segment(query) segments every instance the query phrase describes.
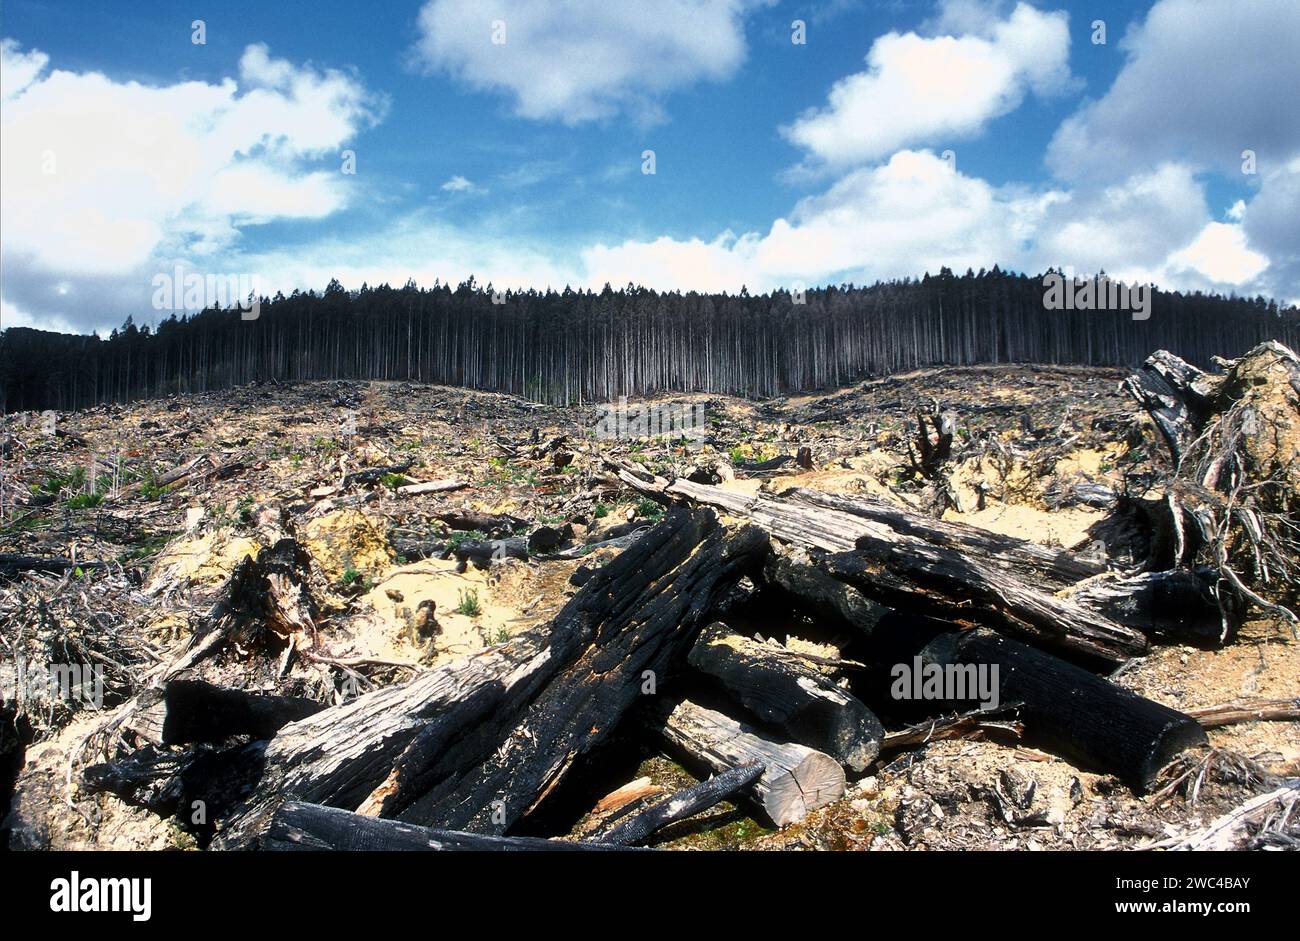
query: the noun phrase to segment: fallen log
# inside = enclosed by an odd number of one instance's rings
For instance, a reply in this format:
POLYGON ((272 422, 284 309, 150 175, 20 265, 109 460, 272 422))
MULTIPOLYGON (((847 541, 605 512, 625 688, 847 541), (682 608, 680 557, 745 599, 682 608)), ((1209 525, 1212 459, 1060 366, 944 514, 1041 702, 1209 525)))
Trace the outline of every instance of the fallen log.
POLYGON ((763 763, 765 771, 744 793, 772 822, 781 827, 804 820, 808 812, 835 802, 843 795, 845 784, 843 768, 828 755, 798 744, 776 742, 759 734, 752 728, 722 714, 684 700, 670 710, 664 709, 659 717, 663 724, 657 728, 670 748, 683 755, 686 760, 722 773, 754 761, 763 763))
POLYGON ((1140 630, 1149 638, 1168 638, 1182 641, 1217 642, 1234 633, 1241 620, 1241 606, 1232 594, 1215 590, 1216 573, 1206 568, 1195 572, 1184 567, 1120 578, 1098 578, 1081 584, 1077 589, 1065 592, 1065 596, 1075 603, 1102 614, 1121 624, 1140 630))
POLYGON ((836 685, 823 673, 802 662, 783 656, 771 647, 734 633, 723 623, 717 622, 705 628, 687 658, 692 667, 716 680, 735 699, 762 722, 778 730, 790 740, 825 753, 855 772, 863 772, 879 753, 885 730, 876 716, 852 694, 836 685))
POLYGON ((767 539, 753 528, 731 534, 722 530, 711 512, 676 510, 593 576, 548 625, 499 645, 286 726, 269 742, 252 743, 231 759, 257 768, 240 806, 225 818, 214 845, 220 848, 246 847, 265 829, 276 806, 286 800, 299 800, 452 829, 503 834, 557 785, 577 758, 604 740, 627 709, 641 697, 647 673, 660 678, 692 640, 712 599, 761 562, 767 539))
POLYGON ((632 845, 644 842, 648 837, 672 823, 689 818, 725 800, 742 789, 755 783, 765 773, 765 767, 761 762, 755 761, 728 770, 682 790, 625 820, 615 822, 590 838, 593 842, 621 845, 632 845))
POLYGON ((1030 586, 1010 573, 978 561, 960 551, 920 542, 902 544, 869 536, 859 539, 856 551, 831 554, 813 560, 822 571, 853 586, 865 596, 894 609, 967 626, 984 625, 1063 653, 1117 663, 1147 651, 1148 640, 1139 632, 1070 601, 1030 586))
POLYGON ((529 527, 528 521, 508 514, 492 514, 464 508, 436 509, 429 514, 434 518, 444 523, 452 529, 467 531, 479 531, 485 534, 503 536, 513 534, 516 530, 529 527))
POLYGON ((9 553, 0 553, 0 578, 12 579, 22 572, 33 571, 60 574, 78 569, 87 570, 95 570, 109 567, 110 563, 98 561, 79 561, 54 557, 40 557, 9 553))
MULTIPOLYGON (((799 504, 836 511, 870 522, 882 524, 897 533, 916 537, 937 546, 962 550, 986 561, 1023 575, 1031 572, 1052 584, 1064 586, 1109 571, 1105 562, 1062 549, 1045 546, 1027 540, 992 532, 968 525, 934 518, 867 495, 843 496, 799 488, 793 488, 782 493, 779 498, 799 504)), ((876 534, 869 531, 861 535, 876 534)))
POLYGON ((142 490, 147 483, 156 488, 166 487, 189 476, 199 464, 209 460, 209 456, 201 455, 173 469, 155 477, 151 480, 140 480, 122 487, 118 496, 142 490))
POLYGON ((866 597, 854 588, 829 576, 812 564, 807 553, 801 549, 783 550, 775 548, 764 567, 763 575, 767 584, 778 588, 794 598, 799 605, 810 613, 821 618, 845 623, 867 635, 871 634, 890 609, 866 597))
MULTIPOLYGON (((860 595, 885 607, 944 618, 967 607, 967 593, 983 593, 988 604, 984 614, 990 627, 1004 628, 1033 643, 1117 662, 1146 650, 1146 639, 1139 629, 1074 601, 1056 598, 1039 585, 1064 587, 1108 571, 1105 563, 1072 553, 946 521, 936 520, 882 501, 845 497, 794 488, 778 496, 741 494, 680 479, 661 489, 664 495, 706 505, 761 526, 779 540, 792 546, 838 553, 863 546, 877 560, 898 559, 893 590, 873 592, 856 585, 860 595), (933 568, 952 594, 947 603, 936 605, 926 572, 933 568), (1026 606, 1037 611, 1027 623, 1021 617, 1026 606), (993 613, 1006 608, 1005 616, 993 613)), ((825 613, 846 615, 845 606, 855 609, 848 620, 869 631, 881 612, 808 577, 807 571, 778 564, 769 573, 787 582, 783 588, 825 613)), ((1140 598, 1126 606, 1113 597, 1110 610, 1146 624, 1152 617, 1142 600, 1149 597, 1149 582, 1114 582, 1110 591, 1118 596, 1125 588, 1140 598)))
POLYGON ((292 801, 280 806, 273 816, 267 832, 260 842, 260 848, 269 851, 575 851, 605 851, 627 849, 625 846, 527 837, 505 837, 427 828, 397 821, 371 818, 328 806, 292 801))
MULTIPOLYGON (((1141 792, 1149 788, 1163 767, 1183 749, 1209 744, 1203 728, 1189 716, 1138 695, 1056 657, 987 630, 943 634, 926 645, 918 657, 925 671, 934 667, 945 673, 984 668, 995 682, 1000 703, 1020 703, 1019 718, 1023 722, 1027 738, 1043 742, 1046 748, 1085 766, 1115 774, 1141 792)), ((949 700, 947 707, 968 704, 949 700)))
POLYGON ((490 562, 510 558, 527 560, 529 556, 527 540, 522 537, 513 537, 506 539, 482 540, 464 540, 451 547, 451 554, 459 560, 470 562, 479 567, 486 567, 490 562))
POLYGON ((384 815, 479 832, 503 832, 551 792, 576 759, 606 739, 627 710, 656 689, 691 644, 712 604, 745 574, 758 568, 767 549, 767 536, 752 526, 728 536, 711 514, 682 516, 675 541, 653 548, 652 531, 599 572, 579 591, 585 602, 575 613, 589 622, 600 621, 577 656, 548 682, 490 754, 468 773, 443 751, 441 736, 422 736, 411 744, 369 806, 384 815))

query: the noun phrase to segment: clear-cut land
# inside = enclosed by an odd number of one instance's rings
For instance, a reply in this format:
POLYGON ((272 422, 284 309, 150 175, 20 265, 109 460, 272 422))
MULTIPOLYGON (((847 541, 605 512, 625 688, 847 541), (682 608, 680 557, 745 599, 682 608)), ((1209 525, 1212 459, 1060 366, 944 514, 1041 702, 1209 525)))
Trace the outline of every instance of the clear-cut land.
POLYGON ((752 400, 710 395, 660 397, 653 404, 701 406, 698 438, 602 438, 597 408, 541 405, 507 395, 404 382, 270 383, 55 414, 17 413, 4 417, 0 585, 5 680, 0 686, 0 769, 9 844, 29 848, 380 846, 439 849, 638 843, 666 848, 980 848, 1294 845, 1300 752, 1295 621, 1300 370, 1289 348, 1268 343, 1207 373, 1160 353, 1139 370, 1017 365, 917 369, 819 394, 752 400), (983 714, 966 702, 894 699, 889 668, 915 660, 940 665, 977 661, 1001 667, 1001 705, 983 714), (97 667, 101 695, 48 695, 37 680, 62 663, 97 667))

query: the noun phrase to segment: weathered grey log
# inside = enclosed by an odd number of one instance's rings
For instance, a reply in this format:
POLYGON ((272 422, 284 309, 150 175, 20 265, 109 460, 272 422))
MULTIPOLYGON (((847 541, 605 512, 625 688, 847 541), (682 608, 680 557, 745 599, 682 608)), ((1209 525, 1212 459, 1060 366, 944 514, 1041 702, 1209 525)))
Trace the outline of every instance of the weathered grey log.
POLYGON ((868 495, 847 496, 791 487, 778 495, 763 494, 749 495, 680 479, 664 486, 638 480, 638 489, 647 493, 660 491, 666 496, 718 509, 728 514, 753 521, 792 546, 836 552, 853 548, 859 537, 868 536, 904 543, 914 540, 964 551, 989 563, 1021 574, 1032 573, 1062 587, 1109 570, 1105 561, 951 521, 939 520, 868 495))
POLYGON ((452 553, 459 560, 470 562, 481 568, 496 560, 511 558, 527 560, 529 556, 528 543, 524 537, 512 537, 504 539, 484 540, 465 540, 453 546, 452 553))
POLYGON ((328 806, 292 801, 280 806, 273 816, 267 832, 260 842, 260 848, 269 851, 448 851, 500 852, 505 851, 606 851, 627 849, 623 846, 594 842, 580 842, 527 837, 503 837, 428 828, 397 821, 368 817, 328 806))
MULTIPOLYGON (((778 497, 740 494, 679 479, 661 490, 667 495, 716 507, 728 514, 750 520, 790 545, 839 553, 855 548, 871 557, 871 569, 889 573, 879 585, 864 571, 863 583, 845 578, 863 597, 882 606, 929 616, 964 620, 972 596, 981 597, 981 610, 973 623, 984 623, 1048 648, 1119 662, 1146 650, 1147 642, 1142 632, 1072 601, 1060 599, 1040 585, 1065 587, 1080 578, 1105 572, 1105 564, 1068 552, 925 517, 884 503, 793 489, 778 497)), ((776 563, 768 568, 787 581, 784 589, 806 597, 826 613, 851 603, 871 621, 876 615, 851 597, 835 599, 824 583, 810 582, 805 572, 776 563)))
POLYGON ((879 720, 861 701, 808 664, 730 630, 727 625, 717 621, 703 630, 687 658, 692 667, 714 679, 736 700, 762 722, 779 731, 789 740, 822 751, 855 772, 863 772, 879 753, 884 730, 879 720))
POLYGON ((451 829, 503 833, 555 787, 578 757, 598 744, 615 728, 623 712, 640 698, 647 670, 660 677, 693 639, 714 597, 760 563, 768 541, 759 530, 724 533, 710 510, 674 511, 614 560, 602 567, 546 626, 489 649, 285 726, 272 740, 247 746, 242 759, 260 770, 241 806, 224 820, 215 845, 223 849, 250 845, 283 800, 301 800, 451 829))
POLYGON ((404 496, 413 496, 431 493, 446 492, 465 488, 469 485, 464 481, 453 479, 422 481, 397 487, 397 493, 404 496))
MULTIPOLYGON (((1121 687, 1058 658, 985 629, 943 634, 929 643, 920 654, 922 663, 944 669, 997 668, 997 687, 1001 703, 1020 703, 1019 715, 1028 738, 1084 766, 1115 774, 1138 790, 1147 790, 1161 769, 1183 749, 1209 744, 1204 731, 1195 719, 1121 687)), ((949 701, 944 705, 959 707, 971 704, 949 701)))
POLYGON ((659 711, 657 728, 669 747, 690 762, 708 767, 715 772, 724 772, 754 761, 762 762, 766 771, 744 793, 778 828, 801 821, 809 812, 834 802, 843 795, 845 784, 844 772, 839 763, 828 755, 798 744, 777 742, 760 734, 753 728, 722 714, 684 700, 670 708, 659 711))
POLYGON ((938 519, 899 506, 888 501, 863 494, 848 496, 824 493, 803 488, 791 488, 780 495, 779 499, 841 512, 871 522, 883 524, 897 533, 916 537, 937 546, 962 550, 1022 576, 1033 573, 1053 584, 1064 586, 1108 571, 1105 561, 956 522, 938 519))
POLYGON ((1091 610, 1026 584, 1005 570, 975 560, 961 551, 919 542, 901 544, 870 536, 860 538, 856 551, 830 554, 814 561, 826 573, 853 586, 864 595, 894 609, 969 626, 984 625, 1062 652, 1119 663, 1146 651, 1148 643, 1144 635, 1091 610))
POLYGON ((754 761, 722 772, 676 793, 652 806, 625 819, 614 822, 590 838, 593 842, 622 845, 632 845, 644 842, 648 837, 672 823, 689 818, 706 810, 756 782, 766 772, 762 762, 754 761))

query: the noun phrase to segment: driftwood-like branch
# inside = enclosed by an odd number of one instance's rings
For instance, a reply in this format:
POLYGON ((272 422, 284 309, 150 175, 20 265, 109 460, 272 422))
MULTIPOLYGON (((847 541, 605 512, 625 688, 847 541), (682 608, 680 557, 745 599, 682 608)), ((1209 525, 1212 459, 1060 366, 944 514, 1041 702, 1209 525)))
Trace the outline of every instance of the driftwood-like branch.
POLYGON ((1274 699, 1272 700, 1240 700, 1213 706, 1189 710, 1187 714, 1198 721, 1203 728, 1213 728, 1257 721, 1300 721, 1300 699, 1274 699))

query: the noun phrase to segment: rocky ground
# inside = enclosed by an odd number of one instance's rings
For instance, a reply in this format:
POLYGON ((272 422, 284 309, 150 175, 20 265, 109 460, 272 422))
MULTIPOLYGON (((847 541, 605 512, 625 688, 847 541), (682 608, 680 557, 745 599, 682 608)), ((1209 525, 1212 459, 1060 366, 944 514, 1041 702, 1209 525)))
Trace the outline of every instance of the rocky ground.
MULTIPOLYGON (((288 525, 311 554, 323 604, 309 645, 285 655, 252 645, 224 652, 207 678, 226 685, 337 702, 487 646, 547 621, 577 589, 584 571, 621 551, 618 546, 588 548, 621 536, 663 511, 620 481, 608 459, 631 461, 663 477, 695 475, 742 492, 798 486, 844 494, 864 491, 995 531, 1121 558, 1131 549, 1113 535, 1105 492, 1140 493, 1156 479, 1165 458, 1152 423, 1120 389, 1121 371, 1008 366, 923 370, 823 394, 760 402, 712 396, 660 398, 655 403, 701 405, 705 426, 698 441, 602 438, 596 408, 549 408, 502 395, 412 384, 338 382, 258 386, 66 414, 5 416, 0 434, 0 556, 73 559, 63 572, 0 569, 0 651, 9 674, 0 690, 0 799, 20 773, 14 805, 38 823, 25 839, 57 847, 150 848, 193 844, 177 826, 108 795, 84 793, 74 772, 101 743, 89 735, 174 655, 238 563, 288 525), (103 704, 18 695, 12 676, 19 661, 96 663, 103 669, 103 704), (917 416, 948 409, 958 416, 949 488, 943 495, 917 473, 910 455, 917 416), (513 535, 530 539, 530 559, 463 560, 456 550, 513 535), (765 470, 762 463, 802 448, 810 460, 765 470)), ((886 751, 838 802, 779 832, 729 803, 659 834, 655 845, 677 848, 952 849, 1126 848, 1167 840, 1199 827, 1300 770, 1300 721, 1247 722, 1210 729, 1211 750, 1185 754, 1151 795, 1136 795, 1115 779, 1075 767, 1018 739, 1013 721, 968 736, 886 751)), ((1261 617, 1223 650, 1163 645, 1121 669, 1116 682, 1185 712, 1239 700, 1294 699, 1300 691, 1300 645, 1289 626, 1261 617)), ((604 750, 533 826, 580 835, 603 798, 632 781, 631 794, 667 793, 695 779, 629 733, 604 750)), ((854 641, 792 612, 768 610, 739 627, 790 646, 852 659, 854 641)))

